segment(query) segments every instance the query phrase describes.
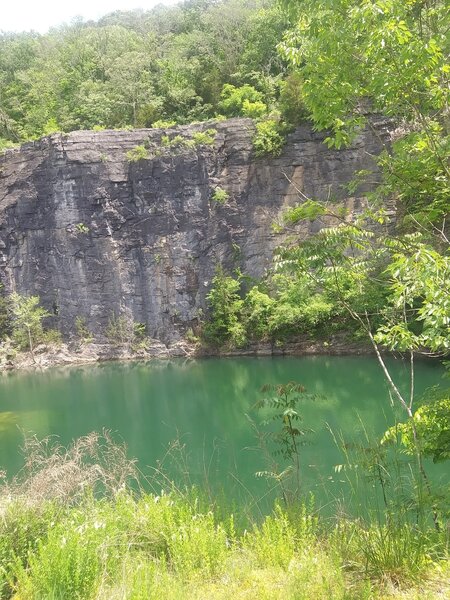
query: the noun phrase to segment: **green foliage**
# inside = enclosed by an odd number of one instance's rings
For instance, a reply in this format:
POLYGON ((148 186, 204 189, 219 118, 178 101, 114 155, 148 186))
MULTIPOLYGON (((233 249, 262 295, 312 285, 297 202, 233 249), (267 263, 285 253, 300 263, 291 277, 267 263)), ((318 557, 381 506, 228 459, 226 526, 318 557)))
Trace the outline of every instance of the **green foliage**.
POLYGON ((367 530, 362 529, 357 532, 357 544, 360 554, 364 561, 365 572, 369 577, 379 579, 384 576, 393 583, 398 585, 420 580, 423 574, 432 562, 433 535, 429 540, 424 532, 407 525, 397 528, 388 525, 377 527, 373 527, 367 530))
POLYGON ((147 325, 144 323, 134 322, 130 315, 124 314, 118 315, 112 314, 107 325, 105 332, 106 337, 111 344, 121 346, 129 346, 133 351, 137 351, 141 349, 145 349, 148 335, 147 325))
POLYGON ((42 321, 51 314, 41 307, 39 297, 36 296, 24 297, 15 292, 10 295, 8 299, 11 313, 12 331, 12 339, 19 349, 28 349, 32 353, 36 345, 41 342, 46 340, 45 339, 42 321))
POLYGON ((273 332, 271 326, 273 313, 275 309, 276 305, 275 301, 267 294, 263 292, 256 286, 253 286, 245 296, 243 309, 244 321, 248 332, 251 337, 264 340, 273 332))
MULTIPOLYGON (((298 262, 290 261, 268 275, 262 284, 251 287, 242 298, 242 302, 235 313, 240 333, 244 332, 245 339, 259 341, 271 341, 284 340, 303 334, 320 337, 334 331, 346 332, 351 327, 355 336, 358 332, 341 302, 339 294, 335 287, 335 278, 331 272, 326 272, 321 280, 312 280, 307 272, 303 272, 298 262)), ((359 306, 372 309, 381 308, 385 303, 385 295, 372 287, 368 275, 360 274, 355 279, 343 268, 339 280, 345 288, 345 297, 359 306)), ((215 319, 215 307, 211 306, 212 311, 211 320, 215 319)))
POLYGON ((414 455, 418 444, 423 455, 432 458, 434 463, 450 459, 450 390, 438 392, 438 399, 427 397, 428 403, 421 406, 415 411, 412 419, 389 428, 383 436, 381 443, 392 443, 399 439, 406 452, 410 455, 414 455))
POLYGON ((81 234, 85 234, 89 233, 89 227, 85 225, 86 224, 80 222, 75 225, 75 229, 77 233, 81 234))
POLYGON ((298 125, 306 119, 307 115, 306 109, 302 97, 302 91, 303 81, 301 75, 297 72, 292 72, 283 82, 281 88, 279 99, 279 110, 286 121, 290 124, 295 126, 298 125))
POLYGON ((260 527, 255 527, 253 531, 246 536, 245 541, 245 547, 249 548, 255 555, 259 565, 263 567, 271 566, 280 567, 286 570, 294 557, 296 549, 296 533, 294 528, 290 522, 288 516, 280 507, 276 505, 273 516, 268 516, 264 521, 260 527))
POLYGON ((142 145, 138 145, 126 152, 127 161, 131 163, 141 161, 149 158, 149 153, 146 147, 142 145))
POLYGON ((200 343, 200 338, 197 336, 192 328, 188 328, 185 335, 185 339, 190 343, 196 345, 200 343))
POLYGON ((281 154, 285 141, 284 137, 280 133, 279 122, 274 119, 267 119, 256 124, 256 133, 253 139, 253 146, 255 154, 258 157, 269 155, 274 156, 278 156, 281 154))
POLYGON ((192 140, 195 146, 199 146, 204 145, 210 146, 214 145, 215 139, 217 132, 215 129, 208 129, 205 131, 195 132, 192 136, 192 140))
POLYGON ((284 74, 284 65, 277 53, 276 46, 288 24, 280 8, 260 0, 227 0, 219 3, 190 1, 180 6, 157 8, 142 12, 138 18, 136 11, 119 11, 106 16, 98 22, 80 22, 54 29, 45 35, 31 34, 1 34, 0 39, 0 86, 2 90, 0 115, 0 147, 54 132, 97 127, 115 128, 136 127, 169 127, 173 124, 208 120, 220 112, 221 94, 227 85, 242 92, 237 114, 242 115, 241 107, 246 98, 251 105, 246 108, 246 114, 259 115, 268 101, 274 101, 273 85, 268 82, 284 74))
POLYGON ((62 341, 62 337, 61 332, 56 329, 50 328, 48 329, 44 329, 43 335, 41 339, 41 343, 45 344, 54 345, 60 345, 62 341))
POLYGON ((447 160, 449 149, 448 106, 448 30, 450 19, 446 2, 438 0, 431 5, 394 1, 379 3, 335 0, 314 2, 308 0, 299 4, 287 2, 295 11, 295 24, 280 46, 283 55, 298 75, 301 86, 301 96, 309 116, 317 129, 331 131, 327 141, 330 146, 338 148, 351 142, 361 127, 371 120, 371 112, 393 118, 393 145, 386 143, 385 150, 377 161, 381 171, 382 181, 372 198, 382 201, 394 197, 403 203, 404 225, 410 228, 423 227, 433 234, 432 223, 442 224, 448 212, 448 196, 450 188, 450 172, 447 160))
POLYGON ((320 282, 312 282, 307 275, 291 270, 292 265, 288 266, 283 274, 279 271, 266 279, 266 290, 262 291, 258 286, 251 288, 244 298, 243 321, 251 338, 277 340, 284 339, 305 333, 320 337, 322 331, 339 330, 345 330, 349 324, 343 311, 338 308, 336 301, 330 290, 325 290, 320 282))
MULTIPOLYGON (((388 279, 385 269, 389 259, 390 251, 384 244, 385 238, 381 235, 377 237, 370 231, 343 222, 340 226, 321 229, 317 234, 298 246, 280 249, 278 258, 280 269, 287 277, 288 287, 292 287, 297 277, 310 296, 316 296, 310 308, 310 323, 321 319, 320 314, 340 321, 344 329, 351 327, 361 332, 366 326, 366 315, 370 315, 368 328, 374 332, 383 319, 383 313, 388 293, 387 283, 388 279), (350 327, 350 319, 357 322, 350 327), (358 321, 357 315, 363 320, 358 321)), ((322 213, 320 207, 317 211, 316 204, 307 202, 305 208, 300 207, 291 212, 290 219, 295 220, 299 214, 317 217, 322 213)))
POLYGON ((173 137, 168 136, 170 135, 163 135, 161 138, 161 146, 162 146, 166 148, 171 148, 184 145, 186 140, 180 135, 176 135, 173 137))
POLYGON ((284 219, 287 224, 296 224, 303 220, 313 221, 327 214, 327 210, 323 203, 318 202, 311 199, 306 199, 304 202, 288 210, 285 214, 284 219))
POLYGON ((220 204, 226 204, 229 199, 229 193, 225 190, 219 186, 217 187, 216 187, 211 197, 211 200, 220 204))
POLYGON ((171 128, 177 125, 176 121, 170 121, 158 120, 153 123, 152 124, 152 128, 163 129, 171 128))
POLYGON ((271 444, 275 448, 267 448, 275 458, 280 457, 283 462, 281 469, 276 462, 271 462, 269 471, 261 471, 256 474, 260 477, 266 477, 274 480, 280 485, 285 503, 298 501, 301 490, 301 446, 305 444, 305 437, 313 431, 307 428, 300 428, 302 418, 298 406, 300 402, 313 401, 315 397, 307 393, 303 386, 294 382, 290 382, 286 384, 275 385, 267 384, 262 387, 261 391, 265 396, 255 405, 259 410, 264 411, 266 417, 261 424, 266 428, 273 422, 276 426, 269 429, 262 440, 264 448, 271 444))
POLYGON ((376 340, 393 350, 404 350, 425 347, 432 351, 447 353, 450 349, 450 300, 448 296, 448 285, 450 281, 450 257, 439 253, 416 237, 411 239, 412 245, 405 250, 404 246, 397 248, 393 247, 394 252, 387 270, 389 277, 389 305, 385 322, 378 330, 376 340))
POLYGON ((242 115, 245 117, 255 119, 261 118, 263 115, 267 113, 267 107, 264 103, 260 101, 252 102, 246 99, 243 103, 242 108, 242 115))
POLYGON ((77 316, 74 323, 75 327, 75 332, 79 339, 85 343, 89 343, 93 341, 93 334, 89 329, 87 325, 85 317, 77 316))
POLYGON ((450 189, 449 174, 443 161, 443 157, 450 155, 450 136, 446 135, 440 125, 432 124, 432 135, 427 132, 414 132, 406 135, 393 143, 393 152, 383 152, 377 161, 384 175, 384 185, 380 186, 379 193, 381 199, 387 199, 394 190, 402 206, 404 230, 415 230, 420 224, 430 230, 430 223, 442 223, 448 214, 450 189))
POLYGON ((214 516, 211 512, 204 515, 194 514, 183 522, 172 535, 168 541, 168 550, 175 571, 182 576, 188 577, 194 572, 203 577, 217 576, 224 571, 227 554, 227 533, 221 525, 216 525, 214 516))
MULTIPOLYGON (((36 552, 29 557, 27 570, 18 568, 17 576, 18 586, 26 597, 31 599, 46 598, 52 598, 56 599, 71 598, 82 600, 95 597, 99 585, 102 567, 101 543, 105 536, 101 528, 105 525, 100 522, 98 527, 88 519, 78 518, 78 523, 66 523, 62 521, 58 526, 51 529, 45 541, 39 544, 36 552)), ((75 512, 74 517, 79 517, 75 512)))
POLYGON ((12 149, 18 146, 18 144, 11 141, 0 138, 0 153, 5 153, 8 149, 12 149))
POLYGON ((245 330, 240 321, 240 317, 243 305, 243 301, 239 295, 241 286, 240 281, 226 275, 222 268, 219 267, 212 281, 212 286, 207 296, 207 300, 211 313, 210 319, 206 324, 204 328, 204 336, 207 342, 219 345, 230 344, 234 346, 242 346, 245 342, 245 330))
POLYGON ((42 131, 44 135, 50 135, 56 133, 60 133, 61 129, 57 122, 55 118, 50 118, 43 126, 42 131))
MULTIPOLYGON (((337 524, 332 543, 345 563, 352 566, 352 571, 357 577, 361 575, 369 578, 372 582, 371 588, 372 592, 367 598, 374 598, 373 594, 377 588, 377 582, 383 581, 396 588, 405 590, 416 582, 420 582, 427 571, 436 559, 436 550, 440 547, 439 537, 432 530, 405 523, 372 524, 368 525, 358 524, 353 521, 343 519, 337 524)), ((419 600, 420 594, 416 595, 406 596, 419 600)), ((434 594, 430 594, 430 599, 435 599, 434 594)))
POLYGON ((133 337, 135 341, 140 342, 141 342, 147 338, 148 334, 147 328, 147 324, 146 323, 134 322, 133 325, 133 337))
POLYGON ((37 550, 40 541, 46 539, 52 522, 58 515, 57 507, 51 501, 39 510, 28 506, 20 501, 7 506, 3 513, 2 522, 0 528, 0 594, 2 598, 8 598, 12 596, 12 588, 15 584, 15 577, 11 577, 11 572, 26 565, 29 555, 37 550))
POLYGON ((225 84, 222 90, 219 106, 219 110, 229 117, 246 116, 250 117, 257 114, 258 117, 267 112, 267 108, 263 101, 263 94, 250 85, 246 84, 238 88, 230 84, 225 84))
POLYGON ((161 138, 161 146, 164 148, 176 149, 191 148, 195 148, 199 146, 210 146, 214 145, 217 130, 210 128, 204 131, 194 132, 190 138, 178 134, 172 137, 169 135, 163 135, 161 138))
POLYGON ((199 499, 198 490, 162 492, 156 496, 128 483, 126 475, 134 472, 121 447, 115 447, 111 440, 92 435, 74 442, 71 448, 56 448, 34 440, 44 453, 34 450, 27 457, 29 473, 1 488, 0 553, 0 588, 3 598, 108 600, 122 598, 137 600, 224 598, 232 594, 237 598, 345 600, 396 600, 401 586, 401 597, 438 599, 445 587, 448 570, 445 536, 414 524, 397 524, 339 518, 335 520, 322 519, 312 503, 295 505, 283 510, 277 502, 272 512, 256 520, 250 517, 243 523, 242 530, 236 531, 233 516, 228 511, 199 499))
POLYGON ((110 342, 117 344, 124 344, 128 342, 130 338, 130 333, 132 330, 132 325, 127 317, 122 315, 120 316, 112 315, 109 320, 108 324, 105 331, 106 336, 110 342))

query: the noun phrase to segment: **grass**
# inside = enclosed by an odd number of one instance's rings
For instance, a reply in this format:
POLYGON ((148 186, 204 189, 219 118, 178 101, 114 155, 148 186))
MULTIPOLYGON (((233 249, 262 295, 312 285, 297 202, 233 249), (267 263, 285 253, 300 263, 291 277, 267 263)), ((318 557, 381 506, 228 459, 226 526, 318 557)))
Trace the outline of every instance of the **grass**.
POLYGON ((49 444, 32 439, 25 471, 0 491, 0 598, 19 600, 147 600, 224 599, 260 600, 445 600, 450 592, 450 573, 446 533, 419 530, 414 526, 392 527, 347 520, 321 521, 311 504, 286 508, 279 504, 264 518, 237 526, 231 512, 209 504, 193 489, 156 494, 145 492, 136 485, 138 474, 133 463, 126 460, 123 447, 117 447, 108 436, 91 435, 76 441, 70 449, 57 448, 54 453, 49 444))

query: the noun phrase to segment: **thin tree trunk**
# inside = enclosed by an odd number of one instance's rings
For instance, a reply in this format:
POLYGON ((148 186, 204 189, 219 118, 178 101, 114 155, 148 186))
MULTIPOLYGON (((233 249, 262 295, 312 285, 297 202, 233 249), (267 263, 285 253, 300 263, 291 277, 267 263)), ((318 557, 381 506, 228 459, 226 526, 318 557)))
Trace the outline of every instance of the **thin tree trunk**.
POLYGON ((33 346, 31 332, 31 328, 27 326, 28 337, 29 341, 30 352, 32 356, 34 364, 35 363, 36 363, 33 346))

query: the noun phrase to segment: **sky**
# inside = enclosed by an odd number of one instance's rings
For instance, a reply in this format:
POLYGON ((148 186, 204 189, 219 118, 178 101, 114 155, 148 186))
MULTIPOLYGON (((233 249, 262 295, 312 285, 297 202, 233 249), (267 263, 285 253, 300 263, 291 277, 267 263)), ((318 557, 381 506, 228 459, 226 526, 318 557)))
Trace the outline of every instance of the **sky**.
POLYGON ((16 32, 33 30, 44 34, 50 28, 70 21, 74 18, 80 16, 85 20, 97 19, 106 14, 118 10, 129 10, 137 8, 150 9, 158 4, 173 5, 181 1, 179 0, 56 0, 2 0, 0 11, 0 31, 12 31, 16 32))

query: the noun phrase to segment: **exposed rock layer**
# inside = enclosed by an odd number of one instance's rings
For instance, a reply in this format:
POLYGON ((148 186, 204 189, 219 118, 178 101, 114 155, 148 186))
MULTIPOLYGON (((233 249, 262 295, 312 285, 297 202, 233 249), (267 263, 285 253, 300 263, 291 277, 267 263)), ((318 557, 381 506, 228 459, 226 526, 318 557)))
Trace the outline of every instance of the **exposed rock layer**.
MULTIPOLYGON (((212 126, 199 125, 179 128, 175 131, 152 130, 81 132, 51 136, 9 152, 0 161, 0 277, 6 291, 40 295, 43 303, 54 315, 54 323, 66 334, 73 330, 76 317, 83 316, 92 332, 102 335, 112 315, 126 314, 135 321, 146 323, 150 335, 167 343, 178 340, 189 326, 195 328, 218 263, 230 270, 237 267, 253 277, 260 277, 269 266, 274 249, 284 239, 273 232, 272 225, 286 208, 308 196, 346 201, 352 210, 358 210, 360 199, 347 199, 343 187, 358 170, 372 166, 370 156, 380 151, 378 136, 366 131, 349 150, 330 150, 322 143, 323 137, 304 125, 291 134, 281 156, 277 158, 255 158, 252 151, 253 122, 245 119, 236 119, 213 125, 217 130, 214 146, 164 147, 163 135, 180 135, 189 141, 195 132, 212 126), (126 152, 142 144, 149 146, 151 158, 129 163, 126 152), (218 203, 211 197, 218 185, 230 195, 225 205, 218 203)), ((319 224, 313 223, 302 235, 316 231, 319 224)))

